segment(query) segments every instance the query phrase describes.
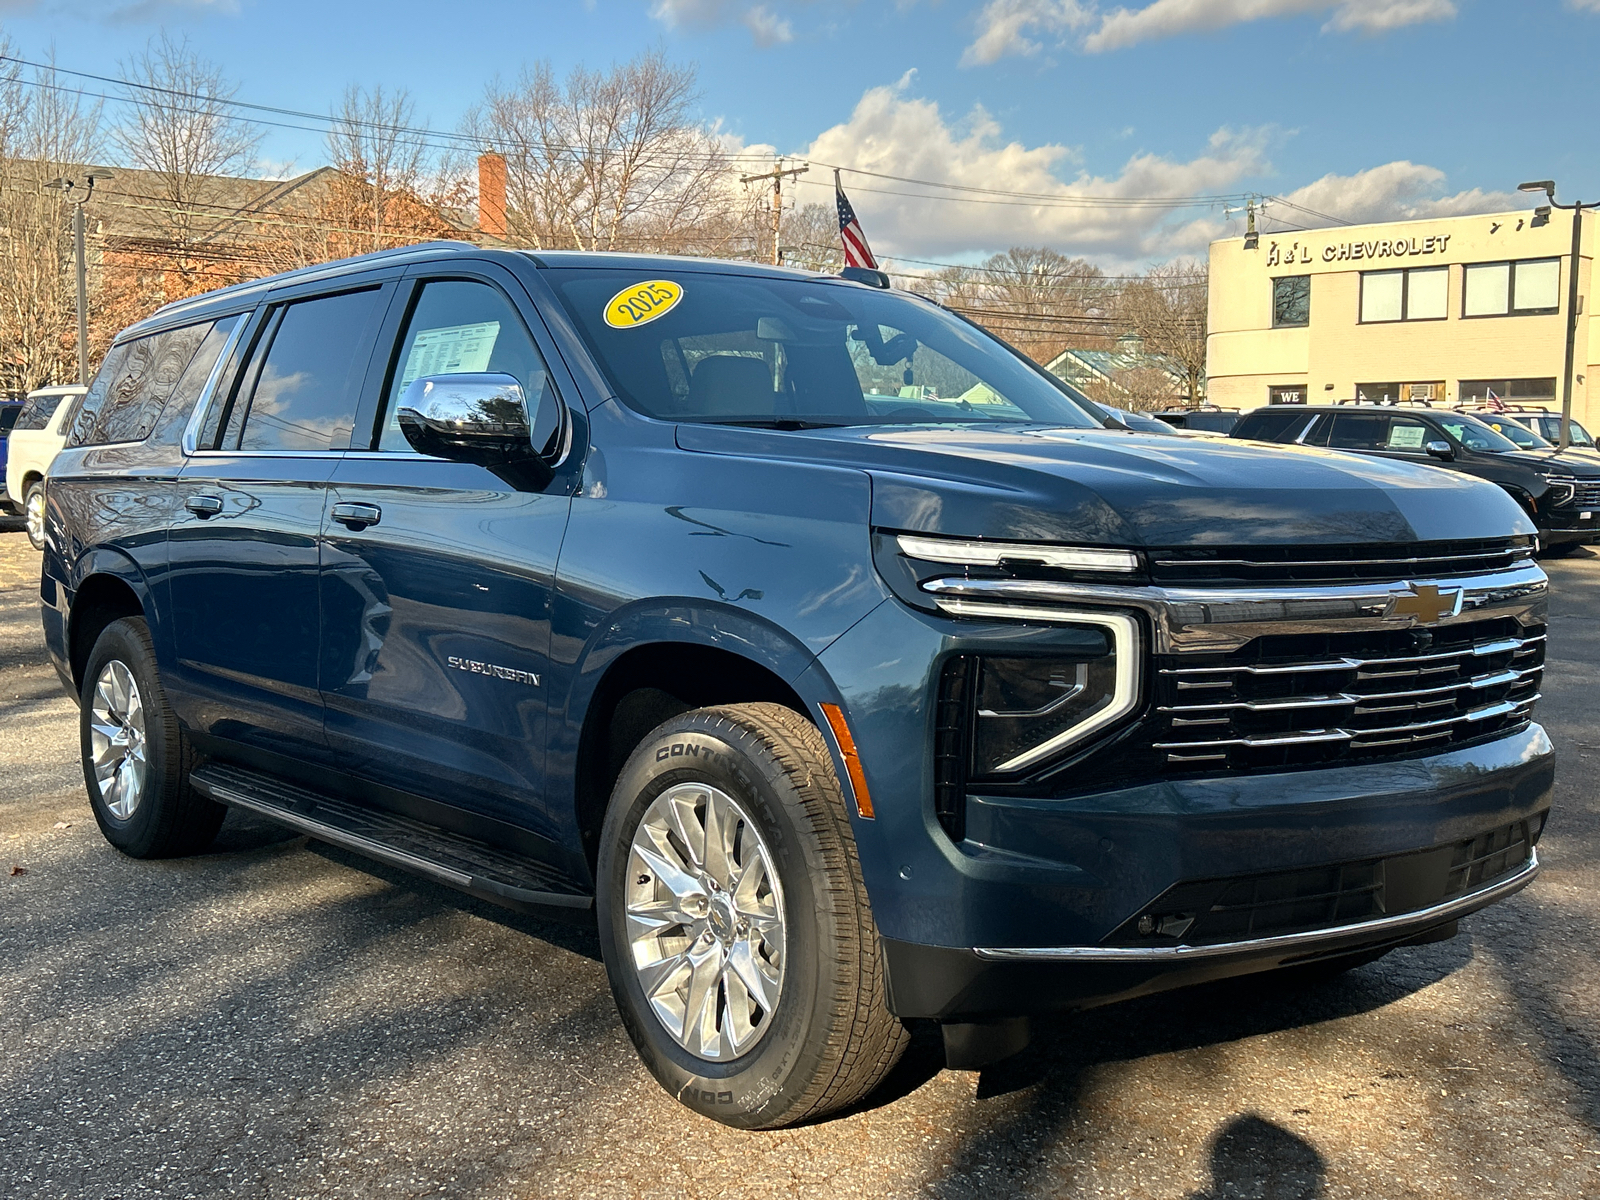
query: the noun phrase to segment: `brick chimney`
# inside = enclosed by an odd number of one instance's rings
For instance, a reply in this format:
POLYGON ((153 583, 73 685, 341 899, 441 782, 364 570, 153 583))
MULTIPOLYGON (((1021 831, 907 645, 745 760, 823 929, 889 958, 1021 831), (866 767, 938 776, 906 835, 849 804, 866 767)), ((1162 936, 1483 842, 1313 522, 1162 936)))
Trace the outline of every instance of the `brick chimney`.
POLYGON ((495 152, 484 152, 478 156, 478 227, 481 234, 490 238, 504 240, 507 230, 506 216, 507 168, 505 157, 495 152))

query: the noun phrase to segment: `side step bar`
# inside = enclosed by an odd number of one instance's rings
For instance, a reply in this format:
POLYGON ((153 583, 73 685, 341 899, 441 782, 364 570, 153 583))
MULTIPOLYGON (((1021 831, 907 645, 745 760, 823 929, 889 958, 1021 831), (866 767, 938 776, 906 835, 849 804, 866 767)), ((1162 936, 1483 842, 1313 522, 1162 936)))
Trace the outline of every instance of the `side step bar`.
POLYGON ((258 813, 318 839, 400 867, 490 901, 521 911, 547 912, 551 908, 587 913, 594 900, 553 867, 472 839, 392 813, 324 795, 253 770, 209 762, 192 772, 190 781, 197 791, 220 803, 258 813))

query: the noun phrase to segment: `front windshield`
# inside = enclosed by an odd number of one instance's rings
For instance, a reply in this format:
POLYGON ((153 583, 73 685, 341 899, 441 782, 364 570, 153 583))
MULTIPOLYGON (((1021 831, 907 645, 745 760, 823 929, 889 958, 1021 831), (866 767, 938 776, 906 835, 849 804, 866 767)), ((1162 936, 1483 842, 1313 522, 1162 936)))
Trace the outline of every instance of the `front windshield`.
POLYGON ((910 296, 826 279, 790 279, 710 272, 556 268, 546 272, 623 402, 647 416, 676 421, 797 427, 826 425, 1024 423, 1097 429, 1102 424, 1038 369, 977 328, 928 302, 910 296))
POLYGON ((1517 450, 1516 444, 1475 418, 1464 414, 1438 415, 1438 423, 1455 439, 1470 450, 1500 453, 1517 450))
POLYGON ((1484 422, 1490 429, 1506 438, 1522 449, 1551 449, 1551 444, 1543 438, 1514 421, 1503 419, 1487 418, 1484 422))

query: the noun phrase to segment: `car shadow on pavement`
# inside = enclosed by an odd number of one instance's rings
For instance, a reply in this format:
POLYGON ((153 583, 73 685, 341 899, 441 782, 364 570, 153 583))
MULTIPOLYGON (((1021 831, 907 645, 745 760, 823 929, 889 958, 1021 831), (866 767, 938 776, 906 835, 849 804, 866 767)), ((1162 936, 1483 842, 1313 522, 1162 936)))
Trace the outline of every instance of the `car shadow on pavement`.
POLYGON ((1244 1196, 1266 1200, 1317 1200, 1325 1194, 1326 1168, 1321 1154, 1307 1140, 1256 1114, 1243 1114, 1228 1121, 1212 1140, 1209 1153, 1211 1184, 1204 1191, 1191 1192, 1184 1200, 1216 1200, 1244 1196))

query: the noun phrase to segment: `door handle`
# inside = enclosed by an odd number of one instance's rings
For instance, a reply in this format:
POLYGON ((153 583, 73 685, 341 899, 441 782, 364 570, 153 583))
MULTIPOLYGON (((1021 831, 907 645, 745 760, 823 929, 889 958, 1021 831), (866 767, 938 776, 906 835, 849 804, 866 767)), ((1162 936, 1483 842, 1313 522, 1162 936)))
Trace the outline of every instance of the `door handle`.
POLYGON ((208 495, 196 495, 188 498, 185 502, 185 508, 198 517, 205 518, 216 515, 223 510, 223 501, 220 497, 208 495))
POLYGON ((381 518, 381 509, 376 504, 345 502, 340 502, 333 505, 331 511, 332 518, 354 531, 360 531, 371 525, 377 524, 381 518))

